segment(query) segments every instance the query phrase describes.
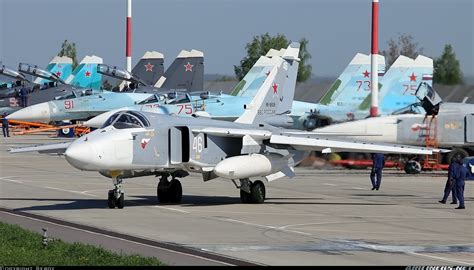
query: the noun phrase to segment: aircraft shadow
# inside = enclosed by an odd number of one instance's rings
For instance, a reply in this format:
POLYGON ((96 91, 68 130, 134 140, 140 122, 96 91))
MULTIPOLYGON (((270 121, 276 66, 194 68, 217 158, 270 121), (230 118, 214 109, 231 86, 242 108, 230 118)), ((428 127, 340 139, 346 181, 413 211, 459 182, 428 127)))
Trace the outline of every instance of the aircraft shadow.
POLYGON ((400 194, 352 194, 352 196, 369 197, 416 197, 416 195, 400 194))
MULTIPOLYGON (((160 205, 164 206, 169 205, 179 205, 183 207, 210 206, 242 204, 239 197, 215 196, 183 195, 181 202, 177 204, 173 203, 158 203, 156 196, 133 196, 134 199, 125 197, 125 207, 130 207, 151 206, 160 205)), ((95 209, 107 209, 107 199, 62 199, 32 198, 0 198, 0 200, 17 201, 33 201, 58 202, 54 204, 30 206, 26 207, 15 208, 16 211, 29 211, 42 210, 46 211, 55 210, 72 210, 95 209)), ((357 202, 312 202, 307 200, 324 200, 321 198, 276 198, 268 197, 263 205, 271 205, 363 205, 367 206, 384 205, 395 205, 391 203, 357 202)))

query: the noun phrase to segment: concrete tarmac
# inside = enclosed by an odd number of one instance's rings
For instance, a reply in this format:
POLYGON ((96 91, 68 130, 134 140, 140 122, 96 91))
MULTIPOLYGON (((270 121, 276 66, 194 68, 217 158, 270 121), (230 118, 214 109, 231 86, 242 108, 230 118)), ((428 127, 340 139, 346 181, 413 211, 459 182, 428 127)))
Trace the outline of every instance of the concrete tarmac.
MULTIPOLYGON (((183 196, 181 204, 158 204, 156 196, 157 179, 150 177, 127 179, 124 185, 126 200, 124 209, 108 209, 106 203, 107 191, 113 187, 110 180, 94 172, 84 172, 71 167, 63 157, 32 153, 10 154, 5 151, 11 147, 61 141, 42 135, 29 135, 0 139, 0 207, 49 217, 150 240, 174 244, 259 264, 276 265, 474 265, 474 224, 473 181, 465 181, 466 210, 455 210, 456 205, 439 204, 446 179, 446 172, 429 172, 418 175, 408 175, 393 169, 385 170, 380 191, 370 191, 369 170, 320 170, 297 168, 295 179, 281 179, 266 184, 268 198, 263 205, 240 204, 239 192, 230 181, 220 179, 204 182, 199 175, 194 174, 182 180, 183 196)), ((138 249, 123 248, 124 252, 139 253, 149 256, 151 252, 146 246, 138 249)), ((188 260, 181 263, 215 265, 215 262, 196 261, 188 260)), ((47 231, 52 238, 56 233, 54 229, 47 231)), ((120 243, 115 243, 115 250, 120 250, 120 243)), ((68 241, 81 238, 69 237, 68 241)), ((86 237, 82 242, 91 242, 86 237)), ((101 244, 99 239, 94 244, 101 244)))

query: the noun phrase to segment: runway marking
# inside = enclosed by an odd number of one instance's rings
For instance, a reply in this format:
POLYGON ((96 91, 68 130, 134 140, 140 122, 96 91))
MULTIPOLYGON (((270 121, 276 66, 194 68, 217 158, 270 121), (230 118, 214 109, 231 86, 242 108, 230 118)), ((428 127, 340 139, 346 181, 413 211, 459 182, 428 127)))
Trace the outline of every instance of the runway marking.
POLYGON ((469 98, 468 96, 465 96, 462 101, 461 103, 466 103, 469 98))
POLYGON ((282 229, 278 227, 272 226, 263 225, 259 224, 251 223, 233 219, 227 218, 225 219, 219 219, 222 220, 227 221, 249 225, 257 227, 263 228, 280 231, 286 232, 290 232, 300 234, 311 236, 311 235, 312 234, 303 232, 292 230, 282 229))
POLYGON ((361 223, 367 223, 370 221, 343 221, 341 222, 329 222, 311 223, 293 224, 279 227, 277 228, 284 229, 285 229, 289 227, 301 226, 314 225, 320 225, 337 224, 344 224, 361 223))
POLYGON ((436 259, 443 261, 452 262, 459 264, 463 264, 470 265, 471 263, 463 261, 455 260, 443 257, 435 256, 424 254, 413 252, 408 252, 407 254, 418 256, 426 257, 436 259))
POLYGON ((43 187, 45 188, 55 190, 68 192, 77 194, 84 195, 88 196, 97 197, 96 195, 84 193, 80 191, 70 190, 58 188, 46 186, 43 187))
POLYGON ((134 241, 118 237, 111 236, 106 234, 99 233, 87 230, 77 228, 70 226, 65 225, 52 222, 39 219, 7 212, 1 212, 8 214, 29 219, 34 220, 41 222, 48 223, 54 225, 72 229, 92 234, 99 235, 110 238, 128 242, 145 246, 166 251, 197 258, 224 264, 231 266, 234 266, 231 264, 220 261, 215 260, 204 257, 186 253, 181 252, 170 249, 154 246, 134 241))
POLYGON ((354 190, 369 190, 367 188, 353 187, 353 188, 350 189, 354 190))
POLYGON ((333 232, 352 233, 358 233, 377 234, 385 234, 404 235, 444 235, 444 233, 415 233, 395 232, 388 232, 384 231, 380 232, 370 231, 364 231, 344 230, 337 230, 323 229, 319 229, 316 228, 312 229, 304 229, 309 231, 328 232, 333 232))
POLYGON ((332 186, 338 186, 336 184, 328 183, 324 183, 321 185, 332 186))
POLYGON ((162 209, 174 211, 184 213, 190 214, 190 212, 183 210, 174 208, 166 207, 156 205, 154 206, 153 207, 162 209))
POLYGON ((1 177, 0 180, 1 180, 9 182, 19 183, 23 183, 22 181, 18 180, 10 179, 7 177, 1 177))

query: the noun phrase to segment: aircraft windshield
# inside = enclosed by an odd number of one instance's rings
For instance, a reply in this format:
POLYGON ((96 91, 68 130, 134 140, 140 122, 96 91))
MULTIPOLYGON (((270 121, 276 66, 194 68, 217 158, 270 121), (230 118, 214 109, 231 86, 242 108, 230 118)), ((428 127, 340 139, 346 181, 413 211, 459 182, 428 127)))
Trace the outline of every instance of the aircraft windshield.
POLYGON ((423 112, 423 111, 419 103, 415 103, 402 108, 393 112, 392 115, 413 114, 422 114, 423 112))
POLYGON ((160 96, 154 95, 150 97, 138 103, 138 104, 143 105, 143 104, 156 103, 165 99, 165 97, 164 96, 160 96))
POLYGON ((56 97, 55 96, 55 100, 59 100, 72 99, 77 97, 76 93, 73 91, 69 93, 68 94, 56 97))
POLYGON ((148 121, 144 116, 137 112, 131 111, 127 111, 125 112, 120 112, 113 115, 107 120, 101 128, 104 128, 110 125, 117 129, 140 128, 147 127, 150 125, 148 121))

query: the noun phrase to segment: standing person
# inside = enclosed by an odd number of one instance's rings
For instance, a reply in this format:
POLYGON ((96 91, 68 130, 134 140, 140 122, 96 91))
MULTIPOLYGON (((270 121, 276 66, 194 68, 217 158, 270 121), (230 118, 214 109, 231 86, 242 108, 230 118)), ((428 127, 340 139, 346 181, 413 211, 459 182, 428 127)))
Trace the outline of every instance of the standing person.
POLYGON ((10 137, 9 132, 9 123, 7 119, 6 118, 8 114, 6 113, 8 112, 4 112, 2 120, 2 128, 3 136, 6 137, 10 137))
POLYGON ((455 185, 454 174, 455 168, 457 164, 456 158, 452 158, 450 164, 448 168, 448 178, 445 185, 444 194, 443 198, 438 202, 444 204, 445 204, 448 198, 450 193, 452 192, 452 200, 451 204, 457 204, 456 190, 455 185))
POLYGON ((372 162, 373 160, 372 167, 370 177, 372 185, 372 190, 379 190, 382 179, 382 171, 385 164, 384 155, 380 153, 376 153, 372 154, 372 162))
POLYGON ((464 195, 465 179, 468 173, 467 169, 463 164, 463 159, 459 154, 456 158, 457 165, 454 174, 455 183, 456 195, 459 202, 459 206, 455 209, 465 209, 464 199, 464 195))
POLYGON ((22 101, 21 103, 22 107, 26 107, 29 105, 27 104, 28 98, 28 89, 23 85, 20 91, 21 101, 22 101))

